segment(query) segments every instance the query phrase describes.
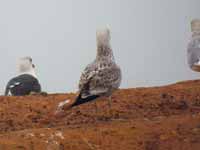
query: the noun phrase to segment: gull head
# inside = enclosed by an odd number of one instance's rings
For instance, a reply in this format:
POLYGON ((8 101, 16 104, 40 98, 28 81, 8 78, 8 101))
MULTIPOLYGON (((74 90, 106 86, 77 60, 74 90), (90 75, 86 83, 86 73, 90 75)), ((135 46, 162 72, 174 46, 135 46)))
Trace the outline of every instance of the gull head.
POLYGON ((107 28, 103 28, 105 29, 101 29, 97 30, 96 34, 97 44, 97 55, 96 59, 98 60, 104 58, 102 59, 107 58, 114 61, 114 58, 112 50, 110 44, 111 37, 110 34, 110 30, 107 28))
POLYGON ((24 74, 25 73, 30 74, 34 76, 36 76, 35 73, 35 66, 32 62, 32 58, 30 57, 22 57, 24 58, 20 58, 17 63, 17 69, 20 74, 24 74))
POLYGON ((105 29, 99 29, 96 31, 96 35, 97 45, 99 47, 110 47, 110 41, 111 39, 110 34, 110 30, 107 28, 103 28, 105 29))
POLYGON ((193 36, 200 35, 200 19, 194 19, 193 21, 192 19, 191 26, 191 31, 193 32, 193 36))

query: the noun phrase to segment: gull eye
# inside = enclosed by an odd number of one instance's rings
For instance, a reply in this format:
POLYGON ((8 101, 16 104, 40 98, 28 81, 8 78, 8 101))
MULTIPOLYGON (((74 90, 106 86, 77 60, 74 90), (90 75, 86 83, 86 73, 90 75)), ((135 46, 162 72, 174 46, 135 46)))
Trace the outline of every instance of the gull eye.
POLYGON ((32 64, 32 67, 35 68, 35 66, 36 65, 32 64))

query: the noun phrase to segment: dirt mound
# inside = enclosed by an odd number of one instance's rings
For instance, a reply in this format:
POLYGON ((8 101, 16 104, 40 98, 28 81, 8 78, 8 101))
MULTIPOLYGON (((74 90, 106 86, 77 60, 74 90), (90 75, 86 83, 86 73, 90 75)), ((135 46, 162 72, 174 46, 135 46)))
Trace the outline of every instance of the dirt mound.
POLYGON ((200 148, 200 80, 188 81, 162 87, 146 88, 124 89, 120 90, 113 94, 112 99, 112 109, 108 110, 107 99, 99 99, 97 102, 98 108, 98 112, 95 111, 94 103, 85 104, 67 111, 65 118, 52 118, 51 116, 54 112, 59 102, 67 99, 71 99, 75 98, 76 94, 56 94, 45 96, 8 97, 0 97, 0 150, 11 150, 15 149, 24 150, 74 150, 78 149, 85 150, 117 150, 115 149, 125 150, 199 150, 200 148))

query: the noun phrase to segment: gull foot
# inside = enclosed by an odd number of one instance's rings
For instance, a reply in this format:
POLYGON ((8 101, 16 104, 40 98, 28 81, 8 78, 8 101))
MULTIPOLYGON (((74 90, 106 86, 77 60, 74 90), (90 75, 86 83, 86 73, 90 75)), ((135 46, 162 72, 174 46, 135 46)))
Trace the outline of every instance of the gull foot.
POLYGON ((30 92, 29 96, 30 95, 35 95, 48 96, 48 93, 46 92, 30 92))

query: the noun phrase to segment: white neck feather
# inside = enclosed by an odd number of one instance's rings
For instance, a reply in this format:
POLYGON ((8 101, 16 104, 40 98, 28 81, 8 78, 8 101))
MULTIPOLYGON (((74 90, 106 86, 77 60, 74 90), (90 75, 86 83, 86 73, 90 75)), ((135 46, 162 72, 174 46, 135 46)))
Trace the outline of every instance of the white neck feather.
POLYGON ((20 75, 27 74, 31 75, 36 78, 37 78, 37 76, 34 69, 30 69, 30 70, 23 72, 20 73, 20 75))

